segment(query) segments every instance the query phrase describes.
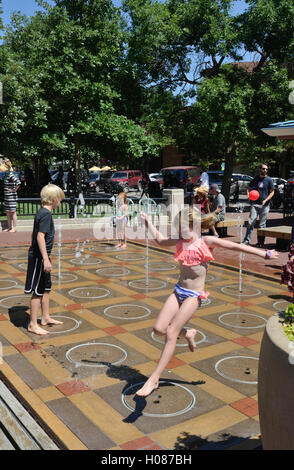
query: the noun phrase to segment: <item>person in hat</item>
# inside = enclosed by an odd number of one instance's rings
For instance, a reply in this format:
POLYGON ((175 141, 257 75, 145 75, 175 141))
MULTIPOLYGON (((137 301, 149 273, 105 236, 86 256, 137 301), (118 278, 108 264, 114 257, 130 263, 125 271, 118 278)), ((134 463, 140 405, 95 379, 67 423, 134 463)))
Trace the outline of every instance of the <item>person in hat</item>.
POLYGON ((210 228, 213 233, 214 236, 219 237, 218 233, 217 233, 215 225, 217 222, 222 221, 224 220, 226 212, 226 204, 225 199, 219 188, 218 184, 214 183, 210 185, 210 193, 213 197, 213 199, 211 207, 211 211, 214 213, 215 217, 215 224, 211 226, 210 228))

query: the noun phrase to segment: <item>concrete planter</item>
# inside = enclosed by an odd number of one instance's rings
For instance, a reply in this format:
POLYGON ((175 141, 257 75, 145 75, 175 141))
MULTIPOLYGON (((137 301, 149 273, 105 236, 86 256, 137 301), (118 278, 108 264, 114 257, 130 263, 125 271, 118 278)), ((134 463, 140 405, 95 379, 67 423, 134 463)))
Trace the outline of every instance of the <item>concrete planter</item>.
POLYGON ((294 450, 294 362, 290 355, 294 351, 293 344, 287 338, 279 321, 278 313, 270 318, 267 324, 262 341, 259 362, 258 385, 258 396, 260 424, 263 448, 265 450, 294 450))

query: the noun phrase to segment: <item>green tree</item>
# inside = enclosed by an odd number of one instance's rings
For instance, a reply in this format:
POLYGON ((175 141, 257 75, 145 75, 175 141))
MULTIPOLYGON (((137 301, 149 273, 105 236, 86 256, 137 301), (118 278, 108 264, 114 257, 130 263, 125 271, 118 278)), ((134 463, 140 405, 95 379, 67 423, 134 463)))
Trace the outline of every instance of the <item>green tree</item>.
POLYGON ((236 28, 237 20, 229 15, 233 0, 168 0, 164 1, 142 0, 124 0, 124 9, 129 17, 129 31, 128 52, 132 62, 136 64, 142 78, 147 83, 155 82, 174 90, 176 88, 183 85, 194 87, 199 84, 203 76, 209 76, 217 74, 223 62, 229 58, 236 60, 241 57, 238 51, 240 45, 238 32, 236 28))
POLYGON ((283 144, 274 145, 273 140, 264 135, 260 129, 276 119, 285 120, 291 116, 288 98, 288 83, 290 68, 289 63, 293 62, 294 18, 294 4, 285 0, 248 0, 248 7, 243 14, 232 17, 230 10, 233 2, 229 0, 166 0, 161 2, 149 0, 125 0, 124 4, 130 20, 129 33, 129 54, 136 65, 143 82, 151 84, 155 83, 172 90, 181 88, 181 94, 191 99, 185 112, 177 115, 178 130, 175 134, 178 144, 207 162, 226 161, 224 189, 227 197, 233 165, 237 158, 254 163, 265 150, 283 149, 283 144), (238 63, 247 51, 255 54, 255 68, 248 73, 237 66, 228 66, 227 63, 238 63))
POLYGON ((249 74, 237 66, 229 65, 224 66, 218 76, 205 80, 198 86, 196 102, 184 113, 182 131, 182 145, 189 149, 190 153, 195 155, 204 160, 225 162, 225 170, 223 192, 228 202, 231 173, 236 160, 246 162, 253 167, 260 162, 261 155, 268 151, 281 150, 281 144, 277 148, 261 130, 265 123, 280 121, 291 114, 291 106, 287 99, 289 92, 289 83, 287 70, 279 67, 275 64, 271 63, 252 74, 249 74))
MULTIPOLYGON (((8 83, 14 73, 9 67, 19 67, 19 73, 13 77, 13 87, 7 90, 7 104, 1 113, 3 142, 13 151, 19 151, 22 146, 27 155, 45 155, 48 159, 58 156, 60 160, 72 154, 78 171, 82 155, 91 149, 112 160, 124 162, 146 156, 158 155, 165 139, 159 132, 146 134, 146 128, 140 120, 143 113, 131 113, 121 86, 121 77, 128 85, 128 80, 140 89, 125 56, 125 42, 124 23, 118 10, 110 0, 75 1, 59 0, 53 8, 45 2, 37 2, 47 10, 38 13, 28 20, 18 15, 14 16, 12 23, 6 34, 1 53, 6 59, 1 66, 2 78, 8 83), (26 100, 20 100, 14 88, 20 88, 25 96, 26 100), (18 115, 10 113, 16 105, 18 115), (7 115, 11 115, 11 119, 5 123, 7 115), (11 128, 6 135, 8 124, 11 128)), ((144 100, 144 93, 140 93, 144 100)))

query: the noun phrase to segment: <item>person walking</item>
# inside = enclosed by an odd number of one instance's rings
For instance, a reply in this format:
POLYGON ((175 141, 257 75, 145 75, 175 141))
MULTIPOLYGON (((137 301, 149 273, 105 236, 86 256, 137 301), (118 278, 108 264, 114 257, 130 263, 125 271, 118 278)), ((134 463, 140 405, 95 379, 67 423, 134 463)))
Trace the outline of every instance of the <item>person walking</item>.
POLYGON ((147 197, 149 197, 149 189, 150 179, 147 171, 143 171, 142 178, 142 192, 140 197, 139 200, 140 201, 144 194, 147 197))
POLYGON ((4 158, 1 163, 0 170, 5 172, 4 181, 4 208, 6 212, 7 220, 7 227, 4 231, 12 233, 16 231, 17 219, 16 206, 18 198, 17 191, 20 187, 21 183, 17 176, 14 174, 11 162, 8 158, 4 158))
POLYGON ((203 165, 200 169, 200 185, 205 187, 207 189, 207 193, 209 190, 209 176, 207 172, 205 167, 203 165))
MULTIPOLYGON (((249 244, 252 233, 256 223, 258 216, 259 218, 259 224, 260 228, 265 228, 270 207, 270 201, 274 194, 274 184, 272 180, 268 175, 268 164, 262 163, 259 168, 259 175, 255 176, 248 186, 247 193, 248 197, 251 190, 257 190, 259 193, 259 198, 255 201, 251 201, 251 205, 250 212, 246 234, 243 241, 244 244, 249 244)), ((258 236, 257 242, 256 246, 260 248, 264 247, 265 236, 258 236)))

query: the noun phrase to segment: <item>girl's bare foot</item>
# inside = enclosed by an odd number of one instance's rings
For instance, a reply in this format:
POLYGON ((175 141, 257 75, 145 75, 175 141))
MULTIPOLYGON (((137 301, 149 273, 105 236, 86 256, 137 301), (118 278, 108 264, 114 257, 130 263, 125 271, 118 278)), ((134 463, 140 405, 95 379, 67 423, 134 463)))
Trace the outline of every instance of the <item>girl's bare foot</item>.
POLYGON ((196 348, 196 344, 194 340, 195 337, 197 333, 197 330, 195 329, 188 329, 186 333, 185 337, 188 343, 189 348, 191 352, 194 352, 196 348))
POLYGON ((11 233, 15 233, 17 231, 15 229, 14 229, 7 230, 11 233))
POLYGON ((136 395, 144 397, 146 397, 151 394, 154 390, 158 388, 158 381, 153 381, 150 377, 145 383, 142 388, 137 391, 136 394, 136 395))
POLYGON ((121 245, 122 248, 127 248, 127 244, 122 244, 124 245, 121 245))
POLYGON ((41 324, 42 326, 51 325, 60 325, 64 323, 61 321, 56 320, 50 317, 47 319, 43 319, 41 320, 41 324))
POLYGON ((28 331, 38 335, 45 335, 49 334, 49 332, 43 329, 37 325, 38 326, 30 326, 29 324, 28 329, 28 331))

